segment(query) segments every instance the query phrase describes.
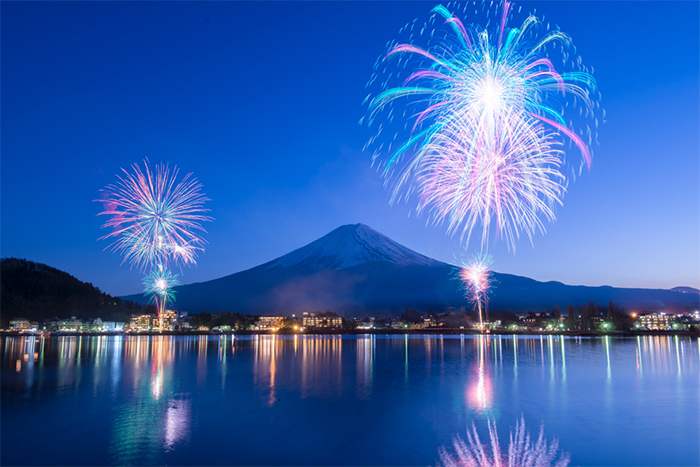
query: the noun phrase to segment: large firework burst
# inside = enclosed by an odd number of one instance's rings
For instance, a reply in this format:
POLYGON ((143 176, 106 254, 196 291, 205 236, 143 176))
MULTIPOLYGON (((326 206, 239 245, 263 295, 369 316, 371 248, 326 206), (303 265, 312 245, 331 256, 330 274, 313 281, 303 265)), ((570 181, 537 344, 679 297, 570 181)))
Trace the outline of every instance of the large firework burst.
MULTIPOLYGON (((368 125, 376 130, 368 144, 374 151, 374 160, 382 163, 385 177, 393 185, 392 202, 418 194, 418 211, 429 211, 433 221, 447 224, 450 233, 458 233, 467 244, 477 223, 482 225, 482 248, 488 241, 490 227, 513 248, 522 233, 531 238, 538 231, 544 231, 544 220, 554 220, 554 206, 561 203, 567 179, 562 172, 567 145, 575 146, 588 167, 591 163, 590 146, 596 133, 589 126, 577 128, 577 123, 588 120, 597 126, 596 112, 599 108, 593 78, 582 66, 580 59, 574 60, 569 57, 571 46, 569 37, 557 29, 550 30, 534 14, 527 17, 519 28, 506 26, 512 11, 510 2, 503 2, 494 9, 486 6, 486 27, 464 23, 443 6, 435 7, 431 19, 422 26, 416 22, 406 27, 410 43, 391 43, 386 55, 380 59, 368 86, 380 89, 368 96, 368 125), (558 72, 552 60, 555 55, 572 70, 558 72), (420 39, 428 44, 424 47, 415 45, 420 39)), ((470 3, 464 9, 475 8, 473 15, 478 16, 478 4, 470 3)))
POLYGON ((113 239, 112 248, 123 255, 125 260, 143 271, 174 264, 180 266, 194 263, 197 251, 201 250, 205 242, 200 235, 204 230, 199 223, 211 220, 203 206, 208 199, 201 192, 201 184, 189 173, 181 181, 177 180, 179 171, 176 167, 171 171, 167 165, 159 164, 152 168, 144 160, 144 169, 133 163, 131 173, 124 169, 117 182, 103 190, 102 200, 106 209, 100 214, 110 216, 103 226, 114 230, 100 239, 113 239))
POLYGON ((124 259, 148 274, 143 280, 146 293, 157 306, 159 321, 159 329, 163 330, 163 317, 167 304, 174 302, 174 287, 178 284, 177 279, 170 271, 170 265, 181 266, 194 263, 198 251, 203 249, 204 241, 200 235, 204 231, 200 222, 212 220, 206 213, 204 203, 209 200, 202 194, 199 182, 189 173, 179 181, 177 166, 171 171, 167 165, 161 164, 151 168, 145 160, 143 171, 138 164, 133 164, 131 173, 123 169, 123 174, 118 177, 118 182, 105 188, 102 199, 106 209, 100 214, 110 216, 103 226, 114 230, 100 239, 113 239, 112 249, 122 254, 124 259))

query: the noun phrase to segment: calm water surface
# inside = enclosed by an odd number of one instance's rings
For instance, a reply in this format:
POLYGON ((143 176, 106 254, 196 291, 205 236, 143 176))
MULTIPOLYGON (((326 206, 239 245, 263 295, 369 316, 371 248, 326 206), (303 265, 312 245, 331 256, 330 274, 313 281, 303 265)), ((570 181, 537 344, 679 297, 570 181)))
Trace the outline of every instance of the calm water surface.
POLYGON ((600 338, 429 336, 234 336, 136 337, 101 337, 1 338, 1 465, 435 465, 439 449, 473 424, 484 434, 488 417, 496 420, 500 436, 505 439, 521 413, 534 435, 543 422, 547 438, 558 437, 561 449, 571 454, 572 465, 700 465, 700 340, 686 337, 600 338))

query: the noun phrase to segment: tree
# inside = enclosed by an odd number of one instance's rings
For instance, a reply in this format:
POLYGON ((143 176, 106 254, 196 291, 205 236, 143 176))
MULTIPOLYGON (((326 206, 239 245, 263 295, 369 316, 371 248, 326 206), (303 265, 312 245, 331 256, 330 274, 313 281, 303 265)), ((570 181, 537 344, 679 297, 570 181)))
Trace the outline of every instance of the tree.
POLYGON ((590 301, 589 302, 586 311, 586 317, 587 319, 585 323, 585 328, 588 330, 593 330, 594 326, 593 323, 593 319, 596 315, 596 308, 594 302, 590 301))
POLYGON ((559 306, 557 305, 555 305, 555 306, 552 313, 553 317, 557 323, 558 324, 560 320, 561 316, 561 311, 559 306))
POLYGON ((456 328, 460 327, 467 326, 467 322, 466 315, 461 313, 446 313, 440 316, 439 321, 441 323, 445 326, 451 328, 456 328))
POLYGON ((570 330, 572 330, 576 329, 576 325, 577 321, 576 319, 576 315, 573 304, 570 303, 567 308, 567 323, 570 330))
POLYGON ((609 306, 609 313, 611 317, 612 322, 616 329, 627 330, 632 328, 635 320, 630 315, 625 312, 624 308, 610 301, 609 306))
POLYGON ((587 307, 582 304, 578 307, 577 315, 578 313, 577 320, 577 328, 580 330, 588 330, 590 326, 588 326, 590 319, 589 319, 587 307))
POLYGON ((213 321, 213 317, 211 313, 205 312, 200 312, 202 313, 193 314, 190 320, 190 325, 194 328, 198 328, 201 326, 205 326, 211 328, 213 321))
POLYGON ((423 317, 419 311, 412 309, 405 309, 403 313, 401 314, 400 319, 402 321, 415 324, 422 323, 423 321, 423 317))

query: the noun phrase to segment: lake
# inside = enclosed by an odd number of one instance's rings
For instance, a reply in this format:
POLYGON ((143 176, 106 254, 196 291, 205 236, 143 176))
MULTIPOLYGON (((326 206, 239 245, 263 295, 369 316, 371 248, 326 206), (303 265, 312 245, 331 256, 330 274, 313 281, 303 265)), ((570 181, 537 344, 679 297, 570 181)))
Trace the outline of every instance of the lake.
POLYGON ((548 336, 437 336, 433 335, 295 336, 260 335, 256 336, 171 336, 1 337, 1 465, 359 465, 363 466, 436 465, 439 450, 474 424, 486 441, 488 419, 494 420, 504 443, 521 414, 534 437, 543 423, 546 438, 558 438, 560 449, 571 455, 571 465, 655 466, 700 465, 700 340, 694 337, 658 336, 587 338, 548 336))

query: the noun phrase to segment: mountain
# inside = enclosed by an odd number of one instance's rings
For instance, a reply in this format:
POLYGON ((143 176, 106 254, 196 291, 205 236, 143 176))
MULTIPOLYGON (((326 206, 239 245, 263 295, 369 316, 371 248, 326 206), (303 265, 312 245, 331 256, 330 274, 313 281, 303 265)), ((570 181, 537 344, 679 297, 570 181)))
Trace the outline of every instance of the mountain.
POLYGON ((91 284, 81 281, 69 274, 41 263, 15 258, 3 258, 0 262, 0 327, 6 328, 10 320, 16 318, 24 318, 41 323, 43 319, 77 317, 83 319, 93 319, 99 317, 106 320, 128 321, 130 314, 141 307, 133 303, 125 302, 102 292, 91 284))
POLYGON ((277 259, 265 264, 266 269, 297 267, 301 266, 318 271, 326 269, 341 270, 372 262, 391 263, 400 266, 432 266, 438 262, 417 253, 401 245, 367 226, 361 224, 341 226, 325 236, 307 245, 277 259))
MULTIPOLYGON (((310 244, 262 265, 211 281, 176 287, 176 309, 194 312, 230 311, 255 314, 278 313, 291 314, 306 311, 336 311, 346 316, 397 315, 406 308, 441 311, 451 307, 470 307, 455 276, 456 270, 454 266, 426 257, 403 246, 363 224, 342 226, 310 244)), ((700 297, 689 294, 657 289, 627 289, 608 287, 569 286, 558 282, 540 282, 524 277, 494 272, 494 285, 489 308, 507 311, 549 311, 557 304, 564 310, 569 303, 576 305, 592 301, 606 306, 609 300, 624 306, 653 309, 663 307, 697 307, 700 297)), ((143 295, 133 295, 125 298, 143 303, 143 295)))

